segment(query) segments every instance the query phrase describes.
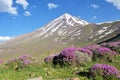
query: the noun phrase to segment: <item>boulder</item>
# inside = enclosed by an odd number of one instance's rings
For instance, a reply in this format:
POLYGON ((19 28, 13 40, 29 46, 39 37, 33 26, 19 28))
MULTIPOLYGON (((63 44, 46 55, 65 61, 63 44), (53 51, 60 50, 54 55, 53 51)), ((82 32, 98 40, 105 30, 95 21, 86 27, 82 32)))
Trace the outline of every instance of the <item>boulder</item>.
POLYGON ((27 80, 43 80, 43 78, 41 77, 37 77, 39 78, 32 78, 27 80))

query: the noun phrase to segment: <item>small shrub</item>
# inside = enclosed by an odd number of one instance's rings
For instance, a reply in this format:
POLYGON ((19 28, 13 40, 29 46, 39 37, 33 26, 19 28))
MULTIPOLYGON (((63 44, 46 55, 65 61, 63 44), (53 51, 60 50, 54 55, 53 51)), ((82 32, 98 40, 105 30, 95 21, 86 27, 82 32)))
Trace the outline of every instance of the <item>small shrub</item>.
POLYGON ((86 54, 91 57, 92 55, 93 57, 93 52, 90 50, 86 48, 78 48, 77 51, 82 52, 86 54))
POLYGON ((108 43, 102 43, 101 46, 110 48, 112 50, 118 52, 116 53, 120 53, 120 41, 116 42, 112 42, 108 43))
POLYGON ((76 59, 76 63, 79 67, 79 64, 81 67, 84 63, 89 62, 90 62, 92 57, 89 56, 89 55, 82 52, 76 51, 75 54, 76 59))
POLYGON ((90 46, 86 46, 85 48, 91 50, 94 54, 94 50, 95 51, 102 46, 98 45, 88 45, 90 46))
POLYGON ((56 65, 60 65, 60 67, 67 65, 70 65, 74 63, 75 61, 75 52, 77 48, 73 47, 68 47, 70 48, 66 48, 61 51, 60 54, 54 54, 50 55, 44 59, 44 62, 47 63, 51 64, 51 62, 54 66, 55 68, 56 65))
POLYGON ((116 52, 111 50, 111 49, 105 47, 101 47, 97 49, 93 56, 93 60, 98 60, 96 59, 108 61, 112 61, 114 56, 116 55, 116 52))
POLYGON ((103 79, 104 80, 115 80, 119 74, 118 70, 113 66, 105 64, 96 64, 92 66, 89 70, 90 76, 96 80, 98 80, 98 78, 102 77, 103 79))
POLYGON ((85 48, 69 47, 71 48, 66 48, 62 51, 61 52, 59 56, 60 63, 64 65, 65 64, 69 64, 69 65, 77 63, 80 64, 87 62, 89 62, 91 60, 92 54, 92 53, 89 49, 85 48))
POLYGON ((51 55, 47 57, 46 57, 44 61, 46 62, 44 63, 51 63, 51 61, 54 66, 58 64, 59 66, 60 64, 60 67, 67 65, 72 65, 77 63, 81 64, 87 62, 89 62, 90 61, 92 57, 92 53, 89 49, 83 48, 71 47, 69 47, 64 49, 60 52, 61 53, 56 55, 56 54, 51 55))
POLYGON ((33 63, 34 59, 31 59, 33 58, 29 55, 24 55, 22 56, 18 57, 20 58, 13 58, 8 61, 5 65, 9 68, 16 69, 20 69, 24 68, 29 65, 33 63))
POLYGON ((67 65, 69 64, 70 65, 74 63, 75 61, 75 55, 76 47, 68 47, 70 48, 66 48, 62 50, 58 57, 59 58, 59 62, 61 66, 64 65, 68 64, 67 65))

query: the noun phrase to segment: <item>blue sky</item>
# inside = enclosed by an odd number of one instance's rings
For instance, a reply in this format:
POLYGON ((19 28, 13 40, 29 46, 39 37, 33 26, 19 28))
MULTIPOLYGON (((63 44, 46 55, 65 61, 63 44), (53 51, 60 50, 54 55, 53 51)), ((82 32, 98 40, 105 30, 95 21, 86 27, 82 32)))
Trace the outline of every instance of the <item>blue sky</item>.
POLYGON ((16 36, 31 32, 41 27, 58 17, 65 13, 68 13, 79 18, 87 21, 93 23, 98 23, 103 22, 120 20, 120 0, 0 0, 0 41, 3 41, 8 40, 16 36))

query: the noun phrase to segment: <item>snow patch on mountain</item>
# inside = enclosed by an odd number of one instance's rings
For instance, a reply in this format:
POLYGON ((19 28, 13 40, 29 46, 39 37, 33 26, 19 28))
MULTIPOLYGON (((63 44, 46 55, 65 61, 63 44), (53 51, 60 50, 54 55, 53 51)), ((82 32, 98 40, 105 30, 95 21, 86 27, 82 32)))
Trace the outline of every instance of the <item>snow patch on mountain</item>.
POLYGON ((106 31, 108 28, 109 27, 103 27, 102 29, 98 31, 97 35, 99 35, 106 31))
POLYGON ((89 23, 83 20, 78 19, 80 18, 74 17, 71 15, 67 13, 66 13, 61 17, 64 17, 65 18, 67 23, 73 26, 74 26, 74 23, 77 23, 81 25, 88 25, 89 23))
POLYGON ((64 23, 60 23, 60 24, 56 26, 56 27, 51 30, 51 32, 55 32, 56 30, 60 28, 60 26, 64 23))

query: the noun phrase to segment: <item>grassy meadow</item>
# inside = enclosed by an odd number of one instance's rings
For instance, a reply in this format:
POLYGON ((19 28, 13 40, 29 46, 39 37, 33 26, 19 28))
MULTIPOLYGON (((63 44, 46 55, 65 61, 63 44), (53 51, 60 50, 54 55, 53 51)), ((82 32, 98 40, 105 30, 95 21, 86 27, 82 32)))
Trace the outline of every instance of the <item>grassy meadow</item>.
MULTIPOLYGON (((31 63, 25 59, 27 58, 25 57, 20 57, 16 59, 12 59, 8 61, 3 61, 3 63, 1 59, 0 68, 0 80, 27 80, 31 78, 33 78, 42 77, 43 79, 44 80, 70 80, 70 78, 79 78, 79 80, 105 80, 105 78, 100 77, 102 76, 97 75, 96 78, 91 77, 89 73, 89 68, 95 64, 99 63, 100 64, 106 64, 111 65, 117 68, 119 73, 120 71, 120 53, 116 52, 118 53, 113 57, 112 56, 112 61, 102 60, 98 59, 89 61, 90 62, 85 62, 80 65, 76 65, 76 63, 74 64, 75 63, 68 65, 67 65, 60 67, 60 65, 59 64, 55 66, 51 63, 46 64, 44 61, 45 57, 46 57, 50 54, 45 54, 38 58, 34 58, 30 56, 30 59, 28 56, 27 59, 31 60, 32 63, 31 63), (22 61, 23 61, 25 60, 25 64, 23 66, 22 61), (21 59, 25 58, 24 59, 24 60, 21 59)), ((112 80, 120 80, 120 78, 111 78, 113 79, 109 79, 112 80)), ((117 50, 118 51, 120 51, 119 47, 117 50)), ((108 80, 107 77, 106 80, 108 80)), ((118 77, 120 74, 120 72, 119 74, 118 77)), ((105 59, 107 59, 106 57, 105 59)))

